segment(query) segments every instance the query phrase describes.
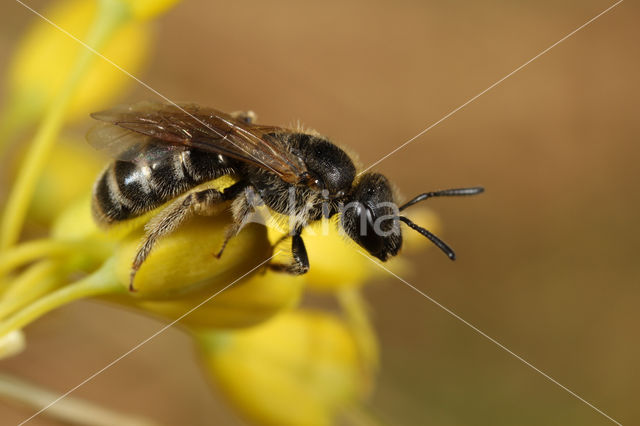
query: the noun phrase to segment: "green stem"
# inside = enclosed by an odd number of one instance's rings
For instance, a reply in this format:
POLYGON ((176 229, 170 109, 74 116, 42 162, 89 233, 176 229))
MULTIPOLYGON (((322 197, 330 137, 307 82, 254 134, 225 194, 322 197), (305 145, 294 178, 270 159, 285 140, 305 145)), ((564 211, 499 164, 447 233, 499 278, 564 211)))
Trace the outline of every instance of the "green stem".
POLYGON ((72 252, 72 250, 86 246, 88 242, 61 241, 52 239, 42 239, 27 242, 5 251, 0 259, 0 277, 14 269, 27 263, 43 257, 50 257, 72 252))
POLYGON ((52 261, 47 260, 36 263, 23 272, 12 281, 0 300, 0 320, 1 320, 46 294, 61 284, 62 278, 59 265, 52 261))
POLYGON ((31 122, 36 118, 39 108, 34 106, 34 101, 28 97, 25 99, 19 98, 14 95, 12 99, 7 104, 0 116, 0 159, 4 159, 11 144, 10 144, 17 135, 20 132, 31 122))
POLYGON ((126 288, 118 282, 115 273, 115 259, 109 259, 102 267, 95 272, 79 281, 65 286, 37 300, 11 316, 0 322, 0 336, 6 335, 14 330, 20 329, 45 314, 58 307, 76 300, 88 297, 118 293, 119 292, 126 293, 126 288))
MULTIPOLYGON (((56 98, 53 101, 36 133, 11 191, 0 225, 0 252, 14 244, 19 238, 29 204, 32 198, 38 178, 50 154, 57 136, 63 124, 65 114, 76 89, 88 70, 94 55, 92 51, 82 48, 72 70, 56 98)), ((87 44, 98 51, 121 24, 125 22, 128 16, 126 8, 121 2, 114 0, 101 0, 94 22, 87 37, 87 44)))

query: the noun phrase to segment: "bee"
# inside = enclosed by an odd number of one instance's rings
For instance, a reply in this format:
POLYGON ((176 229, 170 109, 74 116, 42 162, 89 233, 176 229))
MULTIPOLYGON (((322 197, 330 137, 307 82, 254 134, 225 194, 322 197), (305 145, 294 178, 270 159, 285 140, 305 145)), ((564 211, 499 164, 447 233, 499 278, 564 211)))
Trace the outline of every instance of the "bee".
POLYGON ((147 232, 133 261, 130 279, 130 291, 136 291, 133 284, 135 275, 159 239, 172 232, 191 215, 212 213, 221 203, 230 202, 233 220, 226 232, 216 257, 221 256, 228 241, 240 231, 254 212, 256 195, 271 210, 289 217, 292 259, 288 264, 270 263, 270 268, 292 274, 305 274, 310 266, 301 232, 310 223, 339 214, 339 223, 344 233, 373 256, 383 261, 398 254, 402 244, 401 222, 428 238, 451 259, 455 259, 454 251, 435 235, 400 214, 406 208, 431 197, 472 195, 484 192, 481 187, 451 189, 420 194, 398 208, 389 180, 380 173, 356 174, 356 168, 351 158, 330 140, 315 133, 274 126, 256 124, 252 113, 227 113, 191 104, 180 105, 144 102, 91 114, 99 123, 88 132, 88 142, 100 149, 105 149, 117 157, 98 178, 93 188, 92 209, 94 217, 99 224, 110 225, 131 219, 167 204, 147 225, 147 232), (235 176, 236 183, 221 191, 211 188, 191 192, 196 186, 225 175, 235 176))

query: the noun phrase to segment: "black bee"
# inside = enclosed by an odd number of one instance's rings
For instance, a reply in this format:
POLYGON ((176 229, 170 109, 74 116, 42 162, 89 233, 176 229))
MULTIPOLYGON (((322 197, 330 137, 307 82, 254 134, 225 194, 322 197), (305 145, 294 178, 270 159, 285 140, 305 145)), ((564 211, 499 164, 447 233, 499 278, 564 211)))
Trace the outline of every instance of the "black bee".
POLYGON ((273 211, 289 216, 293 260, 291 264, 270 264, 271 268, 294 274, 305 274, 310 266, 301 232, 308 223, 339 214, 342 230, 370 254, 383 261, 397 254, 403 244, 399 220, 424 235, 451 258, 456 258, 453 250, 433 234, 398 213, 406 208, 429 197, 471 195, 484 191, 481 187, 454 189, 424 193, 397 208, 389 181, 379 173, 367 173, 357 176, 355 165, 346 153, 327 139, 316 134, 279 127, 254 124, 252 113, 226 113, 194 105, 174 105, 143 102, 128 107, 118 108, 92 114, 100 123, 89 132, 88 139, 95 147, 108 149, 118 158, 106 168, 94 186, 92 206, 94 216, 100 224, 111 224, 133 218, 170 202, 147 226, 148 232, 133 262, 131 277, 131 291, 135 275, 159 238, 173 231, 191 214, 210 214, 221 202, 232 201, 233 222, 216 257, 221 256, 227 242, 241 230, 254 210, 256 197, 273 211), (214 189, 190 191, 194 187, 224 175, 234 175, 238 181, 221 192, 214 189))

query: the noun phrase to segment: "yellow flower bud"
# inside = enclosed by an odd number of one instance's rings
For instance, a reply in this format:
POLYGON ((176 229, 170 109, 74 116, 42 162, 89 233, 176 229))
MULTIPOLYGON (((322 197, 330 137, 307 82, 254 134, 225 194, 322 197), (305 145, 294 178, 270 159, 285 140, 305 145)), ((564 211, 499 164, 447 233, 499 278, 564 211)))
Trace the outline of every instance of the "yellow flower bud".
POLYGON ((348 327, 338 318, 326 313, 306 311, 294 311, 280 314, 271 320, 255 327, 227 333, 196 333, 206 368, 232 404, 245 416, 258 425, 330 425, 340 411, 357 404, 361 398, 363 389, 366 385, 357 345, 348 327))
MULTIPOLYGON (((303 288, 304 280, 294 276, 279 273, 259 271, 251 276, 234 284, 197 308, 180 320, 180 324, 192 328, 234 328, 251 326, 259 323, 267 319, 284 309, 293 307, 299 301, 303 288)), ((179 318, 217 292, 212 287, 208 296, 183 298, 158 301, 143 301, 135 304, 139 309, 174 320, 179 318)))
MULTIPOLYGON (((221 258, 217 259, 214 255, 218 252, 224 239, 224 232, 232 222, 230 211, 226 209, 212 216, 195 216, 179 226, 177 230, 159 239, 152 251, 137 273, 134 281, 135 293, 130 294, 136 298, 148 300, 202 295, 209 295, 213 291, 218 290, 264 262, 272 255, 272 247, 267 237, 267 232, 264 226, 256 224, 249 224, 236 236, 230 240, 221 258)), ((106 235, 120 241, 117 251, 114 255, 116 261, 118 281, 128 286, 132 263, 144 236, 140 225, 153 216, 159 214, 163 206, 143 216, 118 224, 106 231, 106 235)), ((222 190, 234 182, 230 176, 224 176, 194 188, 194 192, 208 187, 222 190)))
MULTIPOLYGON (((270 243, 266 237, 266 228, 258 224, 249 224, 234 238, 229 242, 222 257, 218 260, 213 254, 217 252, 223 239, 225 229, 230 223, 231 217, 227 214, 222 213, 216 216, 194 218, 174 233, 162 239, 138 272, 134 282, 135 292, 117 296, 115 300, 153 314, 173 320, 196 308, 181 320, 180 324, 195 328, 207 327, 224 328, 246 327, 264 321, 283 309, 293 307, 300 299, 304 281, 298 277, 266 271, 267 263, 272 251, 270 243)), ((133 233, 119 249, 117 255, 117 280, 127 286, 133 256, 139 244, 139 233, 133 233)))
MULTIPOLYGON (((221 259, 214 257, 222 243, 225 229, 232 222, 229 214, 221 213, 212 217, 194 217, 173 233, 162 238, 139 270, 134 281, 135 292, 132 296, 143 299, 164 299, 185 296, 203 291, 207 294, 220 289, 268 259, 271 255, 271 246, 266 236, 266 229, 261 225, 249 224, 235 237, 230 240, 221 259)), ((128 285, 132 262, 141 240, 141 233, 132 233, 120 246, 116 254, 117 261, 117 275, 119 282, 128 285)))
MULTIPOLYGON (((87 48, 40 18, 35 18, 34 24, 21 41, 9 67, 9 78, 10 108, 24 108, 30 110, 24 114, 35 118, 52 102, 69 76, 80 51, 87 48)), ((83 77, 74 93, 68 112, 68 117, 86 117, 88 111, 96 110, 112 103, 133 80, 109 63, 96 57, 92 62, 89 70, 83 77)), ((136 74, 141 68, 150 50, 151 34, 147 24, 136 22, 121 26, 112 36, 101 51, 107 57, 129 72, 136 74)), ((97 10, 97 2, 82 0, 67 0, 56 2, 51 10, 43 13, 46 17, 80 40, 85 40, 89 29, 97 10)))

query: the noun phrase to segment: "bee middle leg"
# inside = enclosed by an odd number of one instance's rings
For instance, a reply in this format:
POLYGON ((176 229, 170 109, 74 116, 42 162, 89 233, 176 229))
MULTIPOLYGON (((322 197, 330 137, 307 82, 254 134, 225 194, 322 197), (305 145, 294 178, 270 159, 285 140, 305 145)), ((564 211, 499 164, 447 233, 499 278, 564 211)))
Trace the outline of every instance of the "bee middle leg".
POLYGON ((190 193, 183 197, 178 199, 168 206, 148 223, 145 227, 147 233, 144 241, 137 252, 131 269, 129 287, 129 291, 135 291, 133 284, 134 279, 137 272, 152 250, 159 238, 171 233, 183 223, 186 219, 194 214, 200 214, 204 215, 209 214, 215 204, 228 199, 225 193, 212 189, 208 189, 190 193))
POLYGON ((219 259, 222 255, 229 241, 239 233, 242 228, 246 225, 254 211, 253 205, 246 192, 244 194, 235 198, 232 204, 233 223, 225 230, 225 237, 219 251, 214 256, 219 259))
MULTIPOLYGON (((255 190, 251 187, 243 187, 242 190, 248 190, 243 195, 235 197, 232 206, 232 210, 234 221, 227 229, 225 234, 225 238, 218 253, 214 255, 218 258, 220 258, 231 238, 237 235, 250 219, 255 210, 254 209, 255 196, 250 195, 255 190)), ((302 228, 297 228, 292 236, 292 250, 293 262, 289 264, 269 263, 268 268, 275 271, 283 272, 295 275, 301 275, 307 273, 310 266, 306 249, 304 242, 301 236, 302 228)), ((275 247, 280 241, 273 246, 275 247)))
POLYGON ((308 256, 304 242, 300 234, 302 230, 298 228, 292 236, 292 252, 293 262, 289 264, 271 263, 269 265, 269 269, 280 272, 285 272, 294 275, 301 275, 307 273, 310 267, 308 256))

